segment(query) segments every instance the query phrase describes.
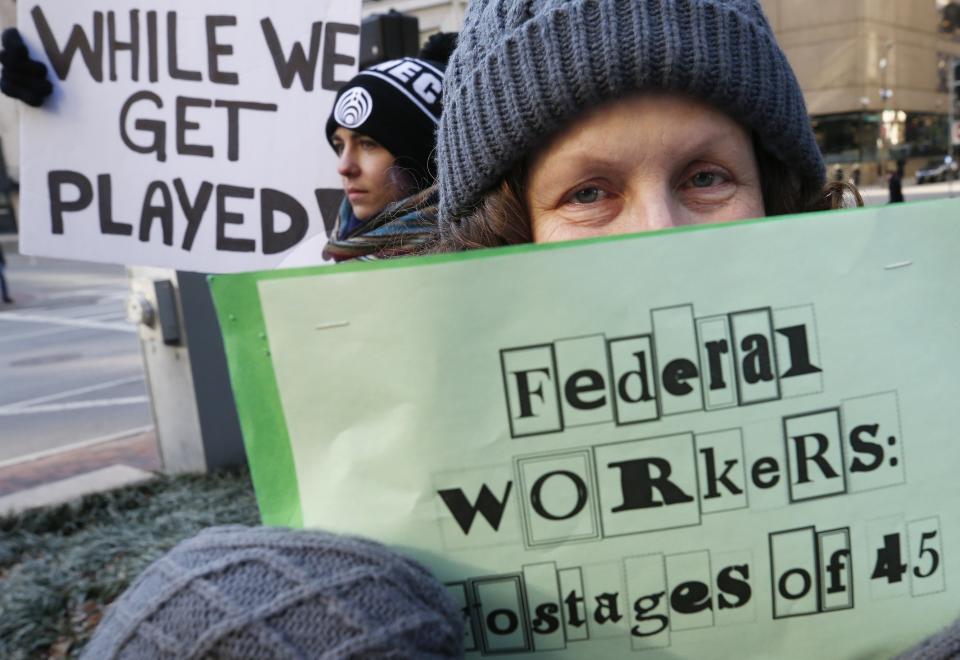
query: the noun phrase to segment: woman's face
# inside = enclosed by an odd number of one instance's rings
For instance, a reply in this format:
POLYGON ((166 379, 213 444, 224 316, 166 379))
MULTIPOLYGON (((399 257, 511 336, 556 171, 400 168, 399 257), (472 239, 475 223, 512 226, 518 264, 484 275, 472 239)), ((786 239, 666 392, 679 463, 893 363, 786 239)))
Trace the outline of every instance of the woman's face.
POLYGON ((394 167, 394 156, 376 141, 367 136, 339 126, 332 136, 332 142, 339 159, 337 170, 341 177, 344 190, 358 219, 364 221, 369 219, 386 206, 405 197, 407 192, 398 169, 394 167))
POLYGON ((549 242, 760 217, 764 215, 760 178, 750 136, 741 126, 721 112, 695 100, 675 94, 636 95, 602 106, 577 120, 535 155, 528 171, 525 197, 535 242, 549 242))

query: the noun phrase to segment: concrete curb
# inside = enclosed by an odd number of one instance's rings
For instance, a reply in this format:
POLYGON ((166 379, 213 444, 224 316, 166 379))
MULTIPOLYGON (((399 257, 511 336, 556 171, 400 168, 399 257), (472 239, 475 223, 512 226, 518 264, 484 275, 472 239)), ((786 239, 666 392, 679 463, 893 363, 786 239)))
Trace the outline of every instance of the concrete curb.
MULTIPOLYGON (((0 499, 44 487, 48 484, 55 483, 115 466, 124 466, 146 473, 161 472, 163 467, 154 433, 150 430, 144 433, 132 435, 94 444, 80 443, 63 451, 48 452, 31 456, 29 460, 13 460, 5 467, 0 468, 0 499)), ((104 483, 105 488, 112 487, 109 481, 104 483)))
POLYGON ((156 477, 153 473, 124 465, 115 465, 20 491, 0 498, 0 516, 10 515, 36 508, 61 505, 89 494, 105 491, 145 482, 156 477))

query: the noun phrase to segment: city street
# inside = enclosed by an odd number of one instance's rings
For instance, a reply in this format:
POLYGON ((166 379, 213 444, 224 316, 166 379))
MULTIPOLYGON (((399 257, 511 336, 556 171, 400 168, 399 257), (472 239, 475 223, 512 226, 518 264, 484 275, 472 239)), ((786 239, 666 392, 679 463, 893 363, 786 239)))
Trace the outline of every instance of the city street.
POLYGON ((3 245, 8 263, 6 275, 15 304, 0 306, 0 467, 59 451, 100 444, 111 439, 125 437, 153 428, 135 327, 124 320, 128 281, 124 267, 25 257, 15 253, 16 245, 7 238, 3 245))
MULTIPOLYGON (((909 202, 950 197, 960 197, 960 181, 930 183, 916 186, 912 177, 904 180, 903 190, 905 201, 909 202)), ((860 191, 866 205, 870 206, 880 204, 886 204, 888 200, 888 189, 884 186, 871 186, 860 191)))

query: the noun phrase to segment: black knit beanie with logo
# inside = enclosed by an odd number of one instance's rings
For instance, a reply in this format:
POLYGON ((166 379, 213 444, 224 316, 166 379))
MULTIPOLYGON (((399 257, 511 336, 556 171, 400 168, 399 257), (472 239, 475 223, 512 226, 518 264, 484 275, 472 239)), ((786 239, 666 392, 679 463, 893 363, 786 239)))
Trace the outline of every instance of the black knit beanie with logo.
POLYGON ((418 190, 431 185, 436 172, 433 155, 436 129, 441 114, 444 64, 411 57, 406 57, 375 65, 359 73, 345 86, 339 90, 334 108, 326 124, 326 135, 332 146, 332 136, 339 126, 373 138, 393 155, 398 165, 407 169, 416 177, 418 190))

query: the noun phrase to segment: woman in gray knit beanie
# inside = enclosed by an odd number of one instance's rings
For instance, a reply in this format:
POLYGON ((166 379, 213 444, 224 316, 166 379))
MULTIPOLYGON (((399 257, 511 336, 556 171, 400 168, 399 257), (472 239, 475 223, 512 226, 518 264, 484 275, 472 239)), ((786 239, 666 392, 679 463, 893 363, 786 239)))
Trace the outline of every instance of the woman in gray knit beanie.
POLYGON ((515 243, 548 241, 826 209, 859 199, 854 189, 840 185, 827 186, 823 162, 814 138, 799 85, 766 20, 758 0, 472 0, 445 78, 445 107, 438 130, 438 176, 441 250, 459 250, 515 243))

